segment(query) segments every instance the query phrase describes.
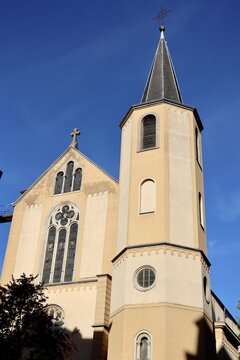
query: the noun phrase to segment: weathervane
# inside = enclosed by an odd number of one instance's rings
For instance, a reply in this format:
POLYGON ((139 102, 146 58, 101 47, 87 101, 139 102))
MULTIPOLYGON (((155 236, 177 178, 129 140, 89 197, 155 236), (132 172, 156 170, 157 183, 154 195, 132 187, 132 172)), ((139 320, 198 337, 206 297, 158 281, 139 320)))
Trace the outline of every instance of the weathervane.
POLYGON ((170 9, 166 9, 168 8, 161 7, 159 11, 158 11, 156 16, 152 18, 152 20, 156 20, 160 22, 162 22, 162 20, 166 18, 171 11, 172 13, 172 10, 170 9))

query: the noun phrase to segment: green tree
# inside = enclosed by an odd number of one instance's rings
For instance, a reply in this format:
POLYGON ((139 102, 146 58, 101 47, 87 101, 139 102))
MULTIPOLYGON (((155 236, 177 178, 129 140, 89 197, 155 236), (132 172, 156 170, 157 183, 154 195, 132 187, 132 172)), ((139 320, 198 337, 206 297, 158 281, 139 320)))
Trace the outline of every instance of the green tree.
POLYGON ((0 287, 0 354, 2 360, 57 360, 64 360, 69 359, 73 347, 70 335, 66 331, 56 324, 53 325, 53 317, 48 314, 46 301, 47 299, 44 292, 44 287, 42 283, 35 284, 35 278, 33 275, 27 276, 24 273, 20 278, 16 279, 12 276, 12 281, 4 287, 0 287))

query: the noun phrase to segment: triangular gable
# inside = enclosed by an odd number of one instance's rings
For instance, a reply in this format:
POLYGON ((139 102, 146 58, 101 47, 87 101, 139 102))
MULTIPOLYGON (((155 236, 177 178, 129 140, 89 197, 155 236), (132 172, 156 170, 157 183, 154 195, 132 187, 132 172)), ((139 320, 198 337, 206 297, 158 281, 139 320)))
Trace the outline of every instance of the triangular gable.
POLYGON ((42 178, 59 162, 68 152, 73 151, 77 152, 79 154, 92 164, 92 165, 96 167, 108 177, 109 179, 117 184, 118 184, 118 181, 109 174, 93 161, 73 146, 71 146, 63 153, 45 170, 27 190, 14 202, 13 206, 14 206, 27 195, 42 178))

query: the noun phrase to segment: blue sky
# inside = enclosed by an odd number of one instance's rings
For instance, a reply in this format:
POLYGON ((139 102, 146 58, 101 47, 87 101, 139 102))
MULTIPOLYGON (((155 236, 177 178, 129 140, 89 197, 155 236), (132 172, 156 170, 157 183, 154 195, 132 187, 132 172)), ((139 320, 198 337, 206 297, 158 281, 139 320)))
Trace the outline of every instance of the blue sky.
MULTIPOLYGON (((0 2, 0 42, 1 46, 0 69, 0 110, 1 124, 0 147, 0 167, 4 172, 0 185, 0 205, 15 202, 20 190, 27 188, 71 143, 70 133, 75 126, 81 130, 79 149, 113 176, 118 179, 120 139, 119 123, 130 106, 139 103, 159 37, 158 22, 151 20, 162 6, 173 10, 164 21, 167 29, 165 34, 177 74, 185 104, 197 107, 205 128, 203 134, 203 149, 208 248, 208 256, 211 263, 211 284, 213 289, 233 314, 237 315, 236 304, 240 297, 239 282, 240 224, 240 144, 239 140, 240 124, 240 92, 239 88, 240 70, 239 28, 240 0, 189 0, 179 1, 137 0, 103 1, 95 0, 86 2, 77 0, 9 0, 0 2)), ((0 267, 3 260, 9 226, 5 224, 0 226, 0 267)))

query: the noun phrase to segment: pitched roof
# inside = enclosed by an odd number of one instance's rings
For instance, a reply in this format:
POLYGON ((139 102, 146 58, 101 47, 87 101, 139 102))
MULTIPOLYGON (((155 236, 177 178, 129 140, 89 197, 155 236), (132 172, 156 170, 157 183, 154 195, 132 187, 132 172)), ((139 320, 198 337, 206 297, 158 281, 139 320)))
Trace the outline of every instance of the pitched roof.
POLYGON ((160 30, 161 34, 159 42, 155 56, 150 71, 144 91, 141 101, 141 103, 164 99, 172 100, 179 103, 182 103, 182 99, 179 86, 177 80, 176 75, 171 58, 164 36, 164 32, 165 28, 161 25, 160 30))

